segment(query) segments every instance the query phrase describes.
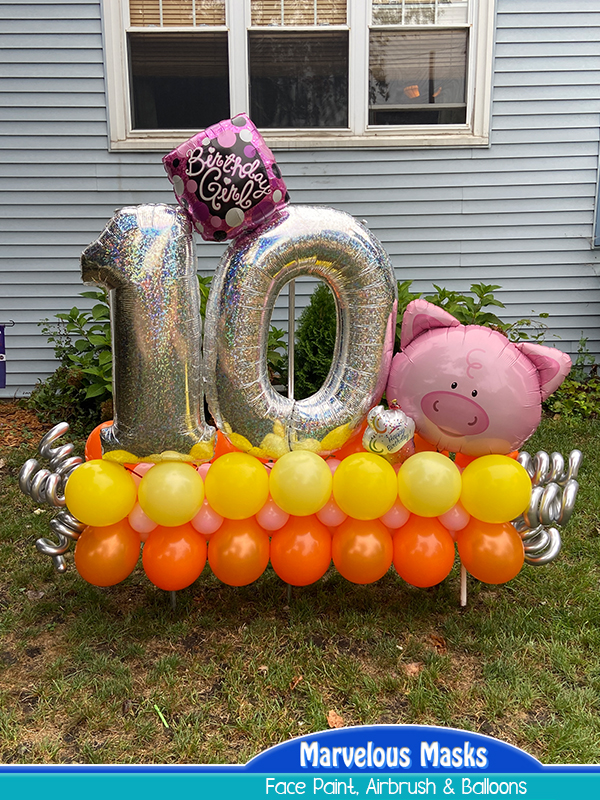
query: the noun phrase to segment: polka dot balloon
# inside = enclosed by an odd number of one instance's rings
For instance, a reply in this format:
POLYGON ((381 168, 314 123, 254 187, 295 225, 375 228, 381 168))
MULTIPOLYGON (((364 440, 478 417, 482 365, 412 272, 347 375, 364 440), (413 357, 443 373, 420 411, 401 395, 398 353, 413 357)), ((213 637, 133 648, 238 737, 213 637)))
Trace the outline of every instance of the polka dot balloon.
POLYGON ((240 114, 232 119, 220 122, 198 133, 163 158, 163 163, 179 202, 188 212, 197 231, 206 241, 222 241, 233 238, 246 230, 256 227, 278 209, 286 205, 288 200, 287 190, 273 155, 256 128, 246 115, 240 114))

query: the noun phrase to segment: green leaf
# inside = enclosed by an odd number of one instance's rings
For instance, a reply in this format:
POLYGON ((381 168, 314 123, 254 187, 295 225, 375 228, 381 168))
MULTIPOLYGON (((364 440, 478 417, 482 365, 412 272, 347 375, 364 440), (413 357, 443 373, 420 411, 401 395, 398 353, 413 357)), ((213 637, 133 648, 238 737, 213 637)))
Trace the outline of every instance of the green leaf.
POLYGON ((86 389, 85 397, 88 398, 98 397, 106 393, 106 387, 102 384, 93 384, 86 389))

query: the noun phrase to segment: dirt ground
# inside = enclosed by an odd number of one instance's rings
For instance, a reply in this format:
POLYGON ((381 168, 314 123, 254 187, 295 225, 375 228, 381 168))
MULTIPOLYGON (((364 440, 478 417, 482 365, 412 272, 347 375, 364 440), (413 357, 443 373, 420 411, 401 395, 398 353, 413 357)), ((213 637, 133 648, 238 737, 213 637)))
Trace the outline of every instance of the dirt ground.
POLYGON ((26 408, 18 401, 0 401, 0 446, 16 447, 24 443, 37 444, 41 438, 49 429, 48 424, 40 422, 34 412, 26 408))

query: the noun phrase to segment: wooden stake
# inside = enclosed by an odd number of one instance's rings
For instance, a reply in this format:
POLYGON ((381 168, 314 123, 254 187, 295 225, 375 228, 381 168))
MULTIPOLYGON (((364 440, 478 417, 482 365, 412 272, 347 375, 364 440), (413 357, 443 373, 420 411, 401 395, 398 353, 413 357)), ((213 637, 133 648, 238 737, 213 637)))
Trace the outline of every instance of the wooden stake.
POLYGON ((467 572, 463 564, 461 562, 460 577, 460 607, 466 607, 467 603, 467 572))

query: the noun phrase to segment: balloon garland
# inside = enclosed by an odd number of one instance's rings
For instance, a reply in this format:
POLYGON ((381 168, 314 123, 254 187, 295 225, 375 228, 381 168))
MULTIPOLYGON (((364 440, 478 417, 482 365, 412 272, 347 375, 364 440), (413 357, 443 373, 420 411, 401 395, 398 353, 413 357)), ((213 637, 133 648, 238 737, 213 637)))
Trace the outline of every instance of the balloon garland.
POLYGON ((70 540, 76 540, 75 564, 84 580, 103 587, 120 582, 134 570, 140 551, 147 578, 158 587, 172 592, 193 584, 207 564, 221 582, 240 587, 258 579, 269 565, 290 585, 304 586, 319 580, 332 563, 348 581, 366 585, 381 578, 391 566, 412 586, 427 587, 443 581, 454 565, 456 544, 462 563, 474 577, 493 584, 511 580, 525 562, 544 563, 557 555, 561 540, 555 525, 565 524, 575 503, 580 456, 571 454, 569 471, 558 454, 530 457, 513 453, 539 422, 541 400, 558 386, 571 365, 567 355, 535 344, 513 344, 491 329, 462 325, 449 314, 419 299, 410 304, 402 320, 402 350, 392 361, 396 308, 394 272, 380 243, 359 222, 337 210, 291 206, 276 162, 249 118, 240 115, 197 134, 163 159, 181 208, 153 205, 121 209, 82 255, 82 278, 109 289, 113 330, 114 420, 95 427, 86 443, 84 463, 72 456, 72 445, 49 448, 69 427, 57 426, 41 441, 40 454, 51 462, 46 470, 33 458, 21 468, 20 488, 38 501, 65 508, 52 523, 60 541, 38 540, 38 549, 51 555, 62 572, 70 540), (338 329, 333 365, 324 386, 312 397, 300 402, 277 394, 268 381, 265 356, 268 327, 275 300, 285 283, 301 275, 315 275, 328 282, 337 303, 338 329), (192 226, 207 240, 233 239, 215 274, 207 307, 202 363, 198 292, 193 255, 192 226), (203 418, 204 386, 217 432, 203 418), (386 386, 390 409, 377 405, 386 386))

